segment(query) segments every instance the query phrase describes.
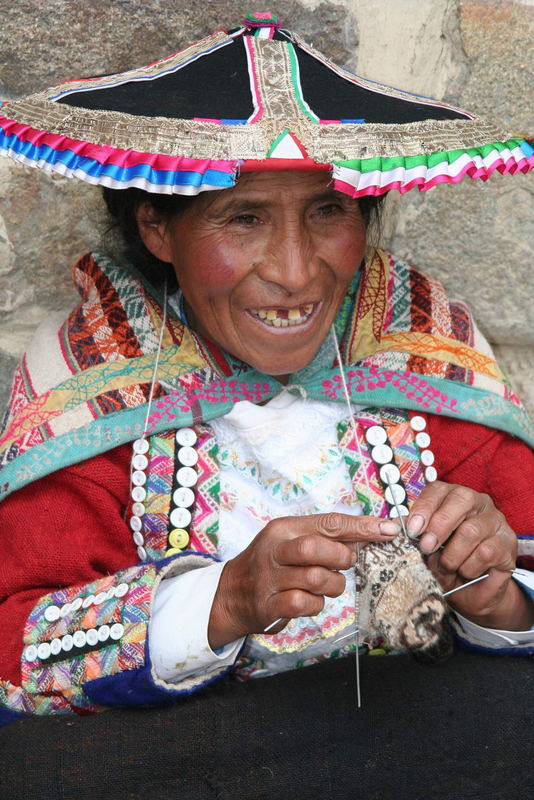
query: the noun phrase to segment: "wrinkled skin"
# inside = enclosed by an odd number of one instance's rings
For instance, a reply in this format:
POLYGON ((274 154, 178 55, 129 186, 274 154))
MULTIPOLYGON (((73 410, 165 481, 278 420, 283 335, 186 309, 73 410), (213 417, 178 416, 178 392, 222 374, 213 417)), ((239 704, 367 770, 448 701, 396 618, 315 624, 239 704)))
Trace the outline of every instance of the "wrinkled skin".
MULTIPOLYGON (((250 365, 285 382, 288 376, 310 362, 330 329, 347 288, 362 259, 365 245, 365 227, 356 201, 332 191, 323 172, 268 172, 243 175, 235 188, 202 194, 180 215, 170 220, 159 218, 148 203, 138 208, 137 221, 145 245, 158 259, 172 263, 185 298, 188 318, 194 330, 250 365), (303 316, 302 307, 313 308, 304 322, 292 327, 273 327, 257 315, 272 309, 282 315, 298 311, 303 316)), ((270 631, 279 631, 291 617, 316 615, 323 607, 325 595, 335 597, 343 593, 345 578, 337 572, 353 565, 355 542, 391 542, 400 528, 373 518, 331 514, 272 520, 246 549, 225 565, 212 609, 208 635, 213 649, 247 634, 262 631, 277 618, 283 620, 270 631)), ((467 488, 438 482, 426 487, 412 507, 408 522, 433 573, 445 591, 488 571, 491 577, 451 597, 450 605, 465 616, 485 626, 514 630, 528 629, 533 621, 532 605, 510 577, 516 555, 516 537, 489 497, 467 488)))

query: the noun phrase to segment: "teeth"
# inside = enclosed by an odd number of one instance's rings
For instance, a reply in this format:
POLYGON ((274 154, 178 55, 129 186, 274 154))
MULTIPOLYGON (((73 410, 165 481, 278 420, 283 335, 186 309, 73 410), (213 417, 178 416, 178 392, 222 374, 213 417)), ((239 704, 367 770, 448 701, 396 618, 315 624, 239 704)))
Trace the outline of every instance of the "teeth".
POLYGON ((270 326, 279 327, 285 327, 298 325, 304 323, 312 312, 315 304, 311 303, 298 308, 288 309, 250 309, 253 314, 270 326))

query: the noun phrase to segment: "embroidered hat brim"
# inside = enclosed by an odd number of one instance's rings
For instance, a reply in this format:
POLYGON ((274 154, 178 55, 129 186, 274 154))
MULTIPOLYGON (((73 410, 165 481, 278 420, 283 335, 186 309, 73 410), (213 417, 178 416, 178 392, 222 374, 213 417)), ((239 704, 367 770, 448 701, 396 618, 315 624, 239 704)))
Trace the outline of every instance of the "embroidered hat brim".
POLYGON ((468 176, 485 180, 496 170, 501 173, 526 172, 534 166, 534 150, 527 140, 512 136, 468 112, 434 100, 400 91, 362 78, 339 67, 291 33, 281 28, 273 15, 250 15, 238 30, 216 32, 176 54, 144 67, 118 74, 67 82, 0 107, 0 153, 23 163, 112 188, 137 187, 151 192, 189 194, 232 187, 240 171, 322 169, 331 171, 335 188, 351 196, 379 195, 394 188, 403 193, 416 187, 423 192, 438 183, 455 183, 468 176))

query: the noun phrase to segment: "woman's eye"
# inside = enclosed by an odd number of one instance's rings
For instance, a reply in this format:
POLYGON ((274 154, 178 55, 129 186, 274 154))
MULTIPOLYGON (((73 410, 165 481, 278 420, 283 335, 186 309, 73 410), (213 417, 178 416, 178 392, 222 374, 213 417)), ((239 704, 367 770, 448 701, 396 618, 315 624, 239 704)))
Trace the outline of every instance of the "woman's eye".
POLYGON ((338 204, 334 203, 330 203, 321 206, 317 209, 317 213, 322 217, 327 217, 339 212, 340 208, 338 204))
POLYGON ((259 218, 252 214, 241 214, 236 216, 231 219, 231 223, 239 225, 246 227, 249 227, 259 222, 259 218))

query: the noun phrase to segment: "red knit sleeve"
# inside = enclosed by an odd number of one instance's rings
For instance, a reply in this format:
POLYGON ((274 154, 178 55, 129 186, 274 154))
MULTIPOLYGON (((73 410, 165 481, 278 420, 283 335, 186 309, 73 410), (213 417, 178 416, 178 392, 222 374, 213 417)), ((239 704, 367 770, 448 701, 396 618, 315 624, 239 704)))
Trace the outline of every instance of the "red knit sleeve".
POLYGON ((435 452, 438 476, 441 480, 467 486, 481 492, 486 492, 491 496, 495 504, 505 515, 509 524, 518 535, 534 533, 534 453, 526 443, 506 433, 490 429, 478 424, 433 415, 428 417, 428 431, 432 439, 431 448, 435 452))
POLYGON ((137 559, 130 531, 123 518, 124 507, 129 495, 129 462, 131 447, 126 445, 75 466, 54 473, 14 493, 0 504, 1 555, 0 560, 0 629, 2 633, 2 646, 0 650, 0 676, 19 686, 23 628, 29 614, 39 598, 55 589, 89 583, 133 564, 137 559))

